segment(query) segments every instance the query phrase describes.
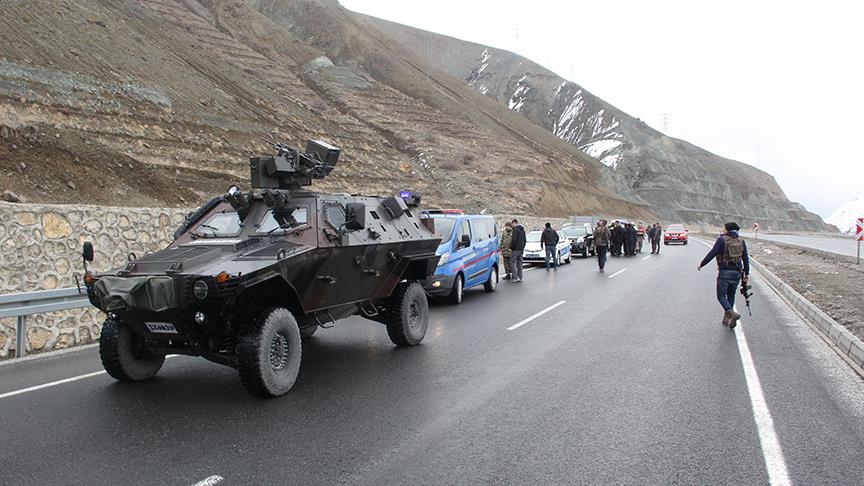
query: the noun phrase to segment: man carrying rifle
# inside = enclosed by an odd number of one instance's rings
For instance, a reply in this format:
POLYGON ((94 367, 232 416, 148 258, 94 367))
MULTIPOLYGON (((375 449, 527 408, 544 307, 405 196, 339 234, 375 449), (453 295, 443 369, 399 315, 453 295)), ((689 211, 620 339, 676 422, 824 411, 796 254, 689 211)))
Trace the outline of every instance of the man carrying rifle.
POLYGON ((731 222, 724 225, 725 231, 715 242, 713 247, 699 265, 697 269, 700 270, 716 257, 718 267, 717 288, 717 298, 724 310, 723 325, 734 329, 741 316, 734 309, 735 295, 739 281, 748 282, 750 269, 749 262, 749 256, 745 241, 737 234, 740 229, 738 223, 731 222))

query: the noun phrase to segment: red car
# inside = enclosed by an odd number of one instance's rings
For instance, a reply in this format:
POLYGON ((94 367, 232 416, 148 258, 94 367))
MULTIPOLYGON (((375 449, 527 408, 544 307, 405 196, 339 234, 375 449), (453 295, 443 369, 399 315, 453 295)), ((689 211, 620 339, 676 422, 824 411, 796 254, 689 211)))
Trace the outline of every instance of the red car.
POLYGON ((681 243, 686 245, 688 241, 688 231, 683 225, 677 224, 673 224, 666 228, 664 232, 664 244, 667 245, 673 242, 681 243))

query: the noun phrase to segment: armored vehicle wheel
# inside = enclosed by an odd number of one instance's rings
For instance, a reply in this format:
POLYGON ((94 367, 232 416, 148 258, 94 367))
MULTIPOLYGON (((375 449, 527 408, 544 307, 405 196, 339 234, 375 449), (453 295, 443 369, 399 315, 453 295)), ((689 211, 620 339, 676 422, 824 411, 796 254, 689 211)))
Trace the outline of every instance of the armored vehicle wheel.
POLYGON ((116 318, 108 318, 103 325, 99 341, 99 350, 102 363, 108 374, 117 380, 134 382, 146 380, 156 375, 164 363, 165 356, 147 348, 143 339, 133 334, 116 318))
POLYGON ((489 278, 484 284, 484 289, 488 292, 493 292, 497 289, 498 279, 498 273, 497 269, 494 265, 491 269, 489 278))
POLYGON ((307 339, 312 337, 315 333, 319 327, 318 325, 313 325, 315 326, 310 326, 302 328, 299 329, 300 334, 302 339, 307 339))
POLYGON ((452 304, 457 305, 461 303, 463 297, 464 289, 463 277, 458 274, 454 281, 454 283, 451 292, 447 297, 448 302, 452 304))
POLYGON ((253 317, 239 337, 236 350, 238 371, 243 386, 251 393, 265 397, 273 397, 285 394, 292 388, 300 369, 301 357, 301 336, 296 319, 287 309, 279 307, 271 307, 263 310, 253 317))
POLYGON ((402 282, 394 291, 388 303, 386 323, 388 334, 392 342, 398 346, 413 346, 419 344, 425 336, 428 325, 428 303, 425 292, 419 282, 402 282))

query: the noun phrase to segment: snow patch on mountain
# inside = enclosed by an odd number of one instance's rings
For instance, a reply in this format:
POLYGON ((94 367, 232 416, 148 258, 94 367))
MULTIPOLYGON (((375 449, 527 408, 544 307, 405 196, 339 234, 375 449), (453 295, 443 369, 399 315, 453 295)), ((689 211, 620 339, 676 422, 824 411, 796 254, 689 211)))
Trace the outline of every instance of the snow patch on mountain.
POLYGON ((840 207, 827 218, 826 222, 839 228, 841 232, 854 234, 856 230, 856 222, 857 218, 864 217, 864 193, 862 195, 848 202, 840 207))
POLYGON ((601 139, 577 147, 588 155, 599 160, 604 164, 614 169, 616 168, 621 154, 617 149, 622 145, 622 141, 615 139, 601 139))
POLYGON ((508 109, 518 112, 524 104, 531 87, 527 81, 527 77, 523 75, 516 84, 516 87, 508 103, 508 109))

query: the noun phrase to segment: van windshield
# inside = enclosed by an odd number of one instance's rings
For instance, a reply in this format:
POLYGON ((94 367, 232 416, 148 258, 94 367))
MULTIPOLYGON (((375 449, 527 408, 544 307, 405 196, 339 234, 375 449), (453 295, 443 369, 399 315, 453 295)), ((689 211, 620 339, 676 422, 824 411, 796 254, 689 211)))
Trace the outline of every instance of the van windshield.
POLYGON ((443 240, 448 240, 451 234, 456 221, 455 219, 442 217, 433 217, 434 225, 434 234, 439 237, 443 240))

